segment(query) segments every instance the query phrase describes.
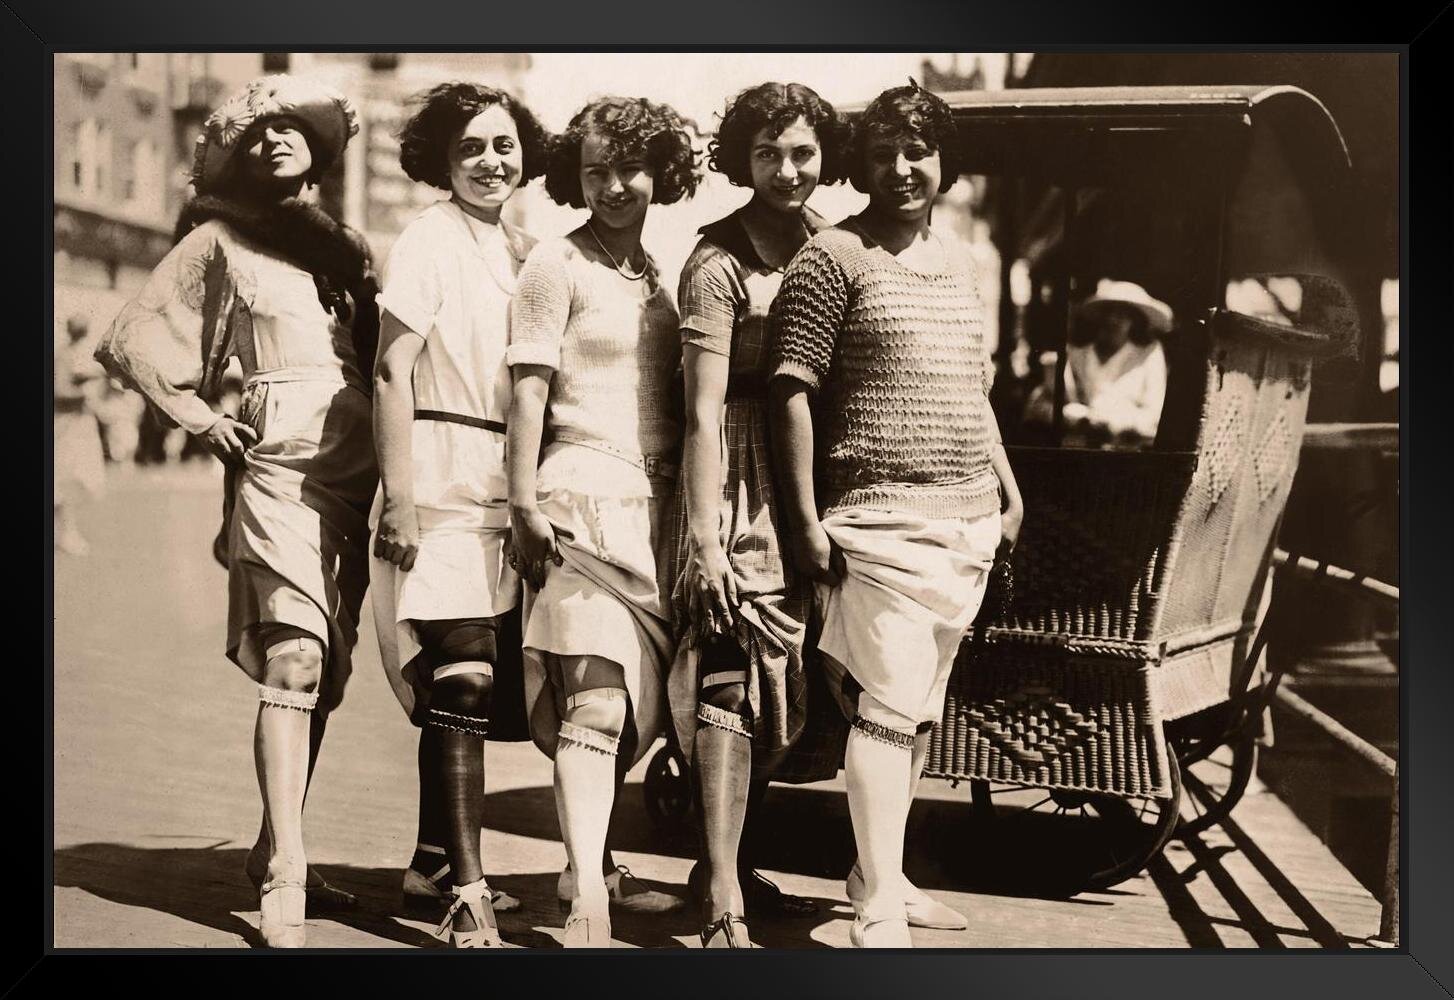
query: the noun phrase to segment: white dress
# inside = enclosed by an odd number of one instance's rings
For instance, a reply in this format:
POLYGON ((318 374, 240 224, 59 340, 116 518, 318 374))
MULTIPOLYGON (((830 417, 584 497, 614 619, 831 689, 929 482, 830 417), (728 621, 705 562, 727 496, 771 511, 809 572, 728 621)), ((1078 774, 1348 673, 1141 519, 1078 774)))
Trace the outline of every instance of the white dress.
POLYGON ((350 671, 358 617, 366 587, 367 509, 377 484, 367 384, 359 370, 350 329, 322 307, 313 275, 245 238, 223 221, 209 220, 191 231, 159 264, 138 295, 121 310, 98 350, 98 358, 188 433, 203 434, 218 418, 197 391, 230 355, 240 359, 244 380, 240 417, 258 436, 237 476, 229 532, 229 603, 227 655, 258 683, 263 681, 266 661, 262 626, 278 622, 304 629, 325 642, 328 651, 317 706, 326 713, 340 704, 350 671))
POLYGON ((674 485, 682 427, 671 403, 671 386, 680 362, 679 317, 669 291, 661 286, 652 260, 642 281, 628 281, 609 268, 589 260, 566 238, 541 242, 522 273, 520 291, 512 305, 510 363, 544 366, 554 370, 544 424, 551 441, 543 449, 537 479, 538 507, 554 528, 563 565, 548 567, 543 589, 525 599, 523 647, 525 701, 533 739, 546 755, 554 757, 566 696, 552 673, 550 656, 596 656, 621 666, 628 697, 629 725, 635 730, 635 764, 667 724, 663 676, 673 644, 667 600, 670 545, 664 516, 674 485), (646 469, 646 456, 670 463, 646 469))
MULTIPOLYGON (((420 648, 411 621, 495 617, 517 606, 519 579, 506 563, 507 490, 504 432, 437 419, 415 419, 412 430, 413 491, 420 532, 417 560, 408 573, 382 559, 370 557, 372 600, 383 665, 389 681, 404 710, 414 718, 421 689, 415 672, 420 648)), ((508 312, 517 272, 533 240, 507 224, 492 225, 473 218, 448 200, 431 205, 400 234, 389 255, 378 305, 426 340, 412 373, 416 409, 504 423, 511 403, 511 380, 504 362, 508 338, 508 312)), ((369 525, 376 530, 382 504, 382 489, 375 501, 369 525)))
POLYGON ((1131 434, 1148 440, 1155 437, 1166 393, 1167 367, 1162 346, 1156 340, 1142 346, 1128 341, 1103 362, 1092 345, 1073 346, 1068 349, 1065 380, 1067 402, 1082 404, 1091 423, 1106 428, 1112 435, 1131 434))

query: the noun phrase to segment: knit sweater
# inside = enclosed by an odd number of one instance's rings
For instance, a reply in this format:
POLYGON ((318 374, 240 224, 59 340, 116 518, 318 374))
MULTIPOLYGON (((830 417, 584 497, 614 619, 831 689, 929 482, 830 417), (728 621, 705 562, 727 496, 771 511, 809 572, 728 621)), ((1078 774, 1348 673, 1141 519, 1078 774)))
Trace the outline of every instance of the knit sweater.
POLYGON ((814 236, 792 260, 771 309, 772 377, 793 377, 814 391, 816 501, 821 516, 850 507, 865 507, 937 518, 969 518, 1000 512, 999 482, 989 457, 999 435, 987 398, 994 371, 983 338, 982 309, 971 259, 962 247, 951 245, 948 265, 939 273, 914 271, 852 227, 840 226, 814 236))
MULTIPOLYGON (((507 365, 540 365, 554 369, 545 419, 546 435, 609 454, 660 457, 676 463, 682 431, 675 388, 681 355, 678 314, 671 295, 658 281, 653 261, 645 278, 634 282, 588 258, 566 237, 538 242, 521 269, 511 308, 507 365)), ((584 492, 608 488, 615 492, 650 494, 645 474, 624 468, 611 472, 612 483, 566 484, 584 492)), ((542 481, 588 474, 586 466, 566 468, 552 462, 549 477, 542 468, 542 481)))

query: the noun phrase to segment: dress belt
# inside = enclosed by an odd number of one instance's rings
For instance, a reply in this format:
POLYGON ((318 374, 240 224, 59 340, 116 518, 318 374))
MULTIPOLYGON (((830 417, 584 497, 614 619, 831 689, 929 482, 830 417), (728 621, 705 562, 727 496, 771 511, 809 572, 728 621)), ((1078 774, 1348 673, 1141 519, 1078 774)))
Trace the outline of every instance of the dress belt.
POLYGON ((490 431, 499 434, 505 434, 507 429, 505 422, 477 417, 469 415, 426 409, 416 409, 413 415, 416 420, 427 420, 460 424, 490 431))
POLYGON ((278 383, 310 381, 352 385, 367 391, 357 380, 348 376, 341 368, 324 365, 315 366, 294 366, 254 371, 243 379, 246 386, 262 383, 278 383))
POLYGON ((623 460, 643 471, 646 475, 667 478, 676 478, 679 470, 678 464, 656 455, 647 455, 621 448, 593 437, 564 430, 555 430, 552 440, 556 443, 569 443, 588 448, 623 460))

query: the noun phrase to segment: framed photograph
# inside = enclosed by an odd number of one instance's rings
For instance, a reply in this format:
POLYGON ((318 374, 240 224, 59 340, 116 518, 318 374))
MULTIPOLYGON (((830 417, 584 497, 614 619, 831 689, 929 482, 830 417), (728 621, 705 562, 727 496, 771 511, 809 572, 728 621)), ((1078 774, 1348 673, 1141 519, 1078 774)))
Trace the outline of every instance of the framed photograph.
POLYGON ((332 958, 266 968, 328 980, 369 954, 367 989, 450 985, 716 995, 950 991, 1032 996, 1227 996, 1233 991, 1438 996, 1451 990, 1448 729, 1454 698, 1438 623, 1447 615, 1448 502, 1442 469, 1448 306, 1447 12, 1436 5, 1308 19, 1291 5, 1169 13, 1146 5, 757 4, 458 8, 443 3, 108 7, 11 1, 3 15, 17 134, 51 136, 48 157, 15 155, 19 262, 41 272, 23 326, 51 330, 42 450, 52 514, 45 568, 39 732, 14 739, 44 818, 41 946, 4 970, 18 996, 86 979, 79 955, 167 956, 160 991, 217 988, 200 948, 332 958), (551 965, 397 967, 378 956, 478 948, 551 965), (746 969, 671 960, 696 950, 757 950, 746 969))

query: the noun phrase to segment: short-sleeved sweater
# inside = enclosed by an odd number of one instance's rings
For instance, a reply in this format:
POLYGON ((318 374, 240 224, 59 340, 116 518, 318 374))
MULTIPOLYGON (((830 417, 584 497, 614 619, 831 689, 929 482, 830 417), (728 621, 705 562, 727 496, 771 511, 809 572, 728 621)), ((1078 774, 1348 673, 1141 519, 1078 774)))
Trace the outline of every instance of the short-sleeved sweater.
POLYGON ((914 271, 849 224, 824 231, 807 242, 790 264, 771 313, 772 377, 791 376, 814 390, 816 500, 820 514, 857 506, 936 517, 971 518, 1000 512, 999 484, 989 456, 999 434, 987 398, 994 371, 984 342, 982 312, 972 261, 964 247, 950 242, 948 265, 940 272, 914 271))
MULTIPOLYGON (((530 253, 520 273, 510 315, 510 343, 506 351, 507 365, 532 364, 555 369, 546 414, 546 433, 609 452, 661 457, 676 462, 682 431, 673 394, 681 356, 678 315, 671 293, 658 282, 654 261, 648 260, 648 276, 633 282, 586 257, 572 241, 563 237, 540 241, 530 253)), ((650 492, 644 473, 623 472, 644 496, 650 492)))

